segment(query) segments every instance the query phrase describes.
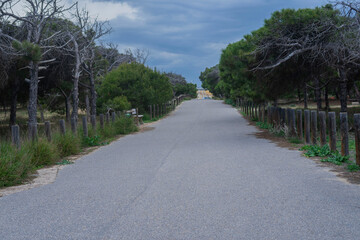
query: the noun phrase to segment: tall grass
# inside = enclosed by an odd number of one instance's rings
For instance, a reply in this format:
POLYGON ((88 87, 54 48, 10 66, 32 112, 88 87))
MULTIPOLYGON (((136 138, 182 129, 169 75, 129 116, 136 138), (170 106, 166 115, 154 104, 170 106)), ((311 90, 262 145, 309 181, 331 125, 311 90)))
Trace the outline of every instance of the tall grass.
POLYGON ((33 170, 33 166, 31 160, 32 155, 29 153, 27 148, 25 148, 18 150, 10 144, 5 142, 1 142, 0 145, 0 187, 4 187, 19 184, 25 180, 28 177, 29 173, 33 170))

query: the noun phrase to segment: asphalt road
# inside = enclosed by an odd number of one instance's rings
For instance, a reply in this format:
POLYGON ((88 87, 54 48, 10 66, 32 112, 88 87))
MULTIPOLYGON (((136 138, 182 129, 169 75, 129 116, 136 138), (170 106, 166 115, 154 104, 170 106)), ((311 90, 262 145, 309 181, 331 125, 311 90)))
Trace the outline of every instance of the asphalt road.
POLYGON ((347 184, 340 181, 332 174, 319 167, 312 161, 301 156, 300 152, 278 147, 266 139, 258 139, 253 135, 256 129, 248 124, 234 109, 218 101, 208 100, 196 100, 183 103, 173 115, 153 125, 154 130, 125 137, 84 157, 60 171, 56 181, 52 184, 0 198, 0 239, 24 239, 28 240, 43 239, 128 239, 132 240, 171 239, 323 239, 360 239, 360 186, 347 184))

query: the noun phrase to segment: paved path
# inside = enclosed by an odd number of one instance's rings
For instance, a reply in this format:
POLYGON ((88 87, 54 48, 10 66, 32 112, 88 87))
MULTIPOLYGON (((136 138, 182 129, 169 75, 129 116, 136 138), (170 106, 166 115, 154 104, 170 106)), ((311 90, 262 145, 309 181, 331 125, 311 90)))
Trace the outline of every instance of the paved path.
POLYGON ((234 109, 217 101, 195 101, 183 103, 179 110, 170 117, 154 125, 155 129, 139 134, 128 136, 85 157, 61 171, 55 183, 23 192, 0 198, 0 239, 45 239, 128 239, 132 240, 171 239, 333 239, 360 239, 360 187, 343 183, 310 160, 300 156, 299 152, 281 148, 266 140, 255 138, 252 134, 257 130, 248 124, 234 109))

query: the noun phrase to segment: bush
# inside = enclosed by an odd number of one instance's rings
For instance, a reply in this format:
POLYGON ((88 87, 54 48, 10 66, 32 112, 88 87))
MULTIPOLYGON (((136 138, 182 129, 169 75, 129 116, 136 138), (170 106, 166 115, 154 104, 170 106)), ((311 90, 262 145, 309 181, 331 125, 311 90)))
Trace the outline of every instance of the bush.
POLYGON ((97 146, 101 145, 100 143, 101 139, 100 136, 96 135, 92 137, 85 137, 83 140, 84 145, 89 146, 97 146))
POLYGON ((78 154, 80 152, 81 142, 80 138, 76 136, 71 133, 68 132, 64 135, 59 134, 54 137, 54 144, 57 146, 60 157, 64 157, 69 156, 74 154, 78 154))
POLYGON ((342 165, 342 163, 347 162, 349 160, 349 156, 343 156, 340 154, 336 152, 336 153, 331 154, 331 156, 325 159, 321 160, 323 162, 328 162, 332 163, 336 165, 342 165))
POLYGON ((114 125, 116 133, 117 134, 127 134, 138 131, 138 129, 134 122, 134 120, 130 117, 121 117, 123 118, 119 118, 115 121, 114 125))
POLYGON ((0 188, 9 186, 19 184, 25 179, 27 178, 29 173, 33 170, 33 166, 31 162, 31 156, 28 152, 28 149, 24 149, 18 150, 10 144, 2 142, 0 145, 0 188))
POLYGON ((260 127, 262 129, 271 129, 272 127, 272 125, 268 123, 264 122, 256 122, 256 126, 260 127))
POLYGON ((40 138, 38 141, 32 142, 27 142, 23 147, 24 150, 28 152, 31 157, 31 162, 35 167, 52 165, 53 163, 54 165, 57 160, 59 160, 59 155, 57 147, 53 144, 49 142, 46 140, 40 138))

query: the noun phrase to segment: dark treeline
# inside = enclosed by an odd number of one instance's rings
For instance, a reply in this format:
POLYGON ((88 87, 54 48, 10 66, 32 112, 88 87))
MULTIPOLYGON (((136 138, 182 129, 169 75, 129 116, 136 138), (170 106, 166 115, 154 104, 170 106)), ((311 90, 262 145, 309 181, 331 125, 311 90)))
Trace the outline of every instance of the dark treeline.
POLYGON ((244 36, 240 41, 230 44, 222 52, 219 64, 202 72, 200 78, 203 87, 208 89, 218 96, 234 100, 239 98, 256 102, 271 102, 276 106, 278 99, 297 99, 304 102, 304 108, 308 107, 309 97, 316 101, 318 110, 323 109, 329 110, 329 95, 333 96, 340 100, 341 106, 341 111, 347 111, 347 104, 349 96, 356 101, 360 101, 359 83, 360 43, 360 2, 353 0, 343 1, 312 9, 284 9, 273 13, 270 19, 265 20, 264 26, 248 35, 244 36))
POLYGON ((196 86, 183 81, 173 83, 172 78, 182 78, 181 75, 161 73, 145 66, 150 51, 138 49, 132 50, 128 49, 123 53, 118 52, 116 45, 108 44, 99 44, 102 37, 110 33, 111 29, 108 22, 99 21, 90 17, 87 10, 78 8, 76 3, 72 6, 61 5, 60 1, 54 0, 28 0, 24 1, 6 0, 0 2, 0 101, 3 111, 10 114, 10 125, 16 124, 17 108, 26 106, 28 111, 28 122, 29 126, 37 124, 39 116, 43 119, 43 112, 47 110, 65 114, 68 121, 72 118, 78 121, 79 110, 86 110, 89 115, 94 115, 110 111, 118 111, 136 107, 142 110, 147 109, 148 104, 162 103, 182 94, 194 95, 196 91, 196 86), (20 3, 24 12, 20 14, 15 11, 20 3))

